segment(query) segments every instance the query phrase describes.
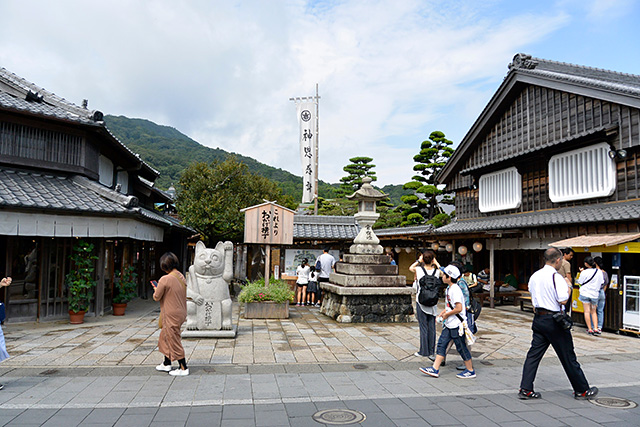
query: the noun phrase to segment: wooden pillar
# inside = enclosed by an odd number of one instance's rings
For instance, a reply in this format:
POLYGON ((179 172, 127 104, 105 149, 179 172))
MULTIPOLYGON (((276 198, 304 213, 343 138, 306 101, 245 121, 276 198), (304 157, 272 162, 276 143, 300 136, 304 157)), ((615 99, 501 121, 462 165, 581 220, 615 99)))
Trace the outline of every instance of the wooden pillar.
POLYGON ((451 261, 455 261, 456 245, 455 240, 452 240, 452 246, 453 248, 451 254, 451 261))
POLYGON ((97 273, 96 277, 97 281, 95 299, 95 316, 104 316, 104 310, 105 274, 105 240, 103 237, 98 244, 98 257, 96 269, 97 273))
POLYGON ((494 269, 495 265, 494 260, 494 239, 489 239, 490 259, 490 266, 489 264, 490 272, 489 282, 490 284, 490 308, 494 308, 494 304, 495 288, 494 284, 495 282, 495 273, 494 269))
POLYGON ((271 254, 270 255, 271 249, 271 248, 269 244, 266 245, 265 264, 265 272, 264 276, 265 282, 265 287, 269 285, 270 262, 271 254))

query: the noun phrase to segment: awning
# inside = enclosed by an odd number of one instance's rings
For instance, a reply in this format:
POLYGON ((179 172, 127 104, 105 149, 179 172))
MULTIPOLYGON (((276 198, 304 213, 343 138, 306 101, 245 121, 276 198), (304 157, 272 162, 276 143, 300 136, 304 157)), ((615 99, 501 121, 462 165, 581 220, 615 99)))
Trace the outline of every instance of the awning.
POLYGON ((629 242, 640 238, 640 233, 619 233, 615 234, 604 234, 584 235, 559 241, 551 243, 548 246, 559 247, 578 247, 613 246, 629 242))

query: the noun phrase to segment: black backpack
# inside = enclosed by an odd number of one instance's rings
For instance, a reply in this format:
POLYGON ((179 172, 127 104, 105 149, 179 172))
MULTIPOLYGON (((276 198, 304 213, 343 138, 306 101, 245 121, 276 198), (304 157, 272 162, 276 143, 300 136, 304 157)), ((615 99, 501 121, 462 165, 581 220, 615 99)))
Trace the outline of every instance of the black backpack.
POLYGON ((441 278, 437 277, 435 269, 431 275, 427 273, 426 269, 421 266, 425 274, 419 279, 419 290, 418 301, 421 305, 431 307, 429 306, 434 306, 438 303, 439 295, 439 290, 442 284, 441 278))

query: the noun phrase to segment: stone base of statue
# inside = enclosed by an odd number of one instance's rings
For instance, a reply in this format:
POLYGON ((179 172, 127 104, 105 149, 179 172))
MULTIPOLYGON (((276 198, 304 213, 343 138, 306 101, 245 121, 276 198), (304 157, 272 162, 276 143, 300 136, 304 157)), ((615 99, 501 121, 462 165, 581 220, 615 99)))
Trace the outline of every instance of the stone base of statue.
POLYGON ((235 338, 237 335, 237 327, 233 324, 232 329, 222 330, 183 330, 181 336, 184 338, 235 338))
POLYGON ((413 288, 406 286, 406 277, 398 275, 398 266, 390 265, 387 255, 359 254, 345 254, 342 262, 337 263, 328 283, 324 282, 319 284, 324 293, 321 312, 341 323, 393 323, 412 322, 416 321, 413 309, 413 288))

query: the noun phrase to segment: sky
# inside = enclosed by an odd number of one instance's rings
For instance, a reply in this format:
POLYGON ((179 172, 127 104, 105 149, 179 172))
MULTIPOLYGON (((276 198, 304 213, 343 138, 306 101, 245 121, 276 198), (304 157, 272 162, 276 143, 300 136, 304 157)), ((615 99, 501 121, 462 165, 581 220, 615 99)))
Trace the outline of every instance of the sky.
POLYGON ((78 105, 88 98, 90 108, 107 114, 146 119, 175 128, 204 145, 245 155, 302 176, 295 105, 289 98, 315 95, 316 83, 321 97, 319 107, 320 180, 338 183, 351 157, 372 156, 379 186, 404 183, 411 180, 414 155, 431 132, 439 129, 457 146, 503 80, 514 55, 521 52, 540 58, 640 75, 640 0, 454 0, 448 1, 376 0, 258 0, 252 1, 210 0, 113 0, 105 3, 76 0, 0 0, 0 66, 78 105))

